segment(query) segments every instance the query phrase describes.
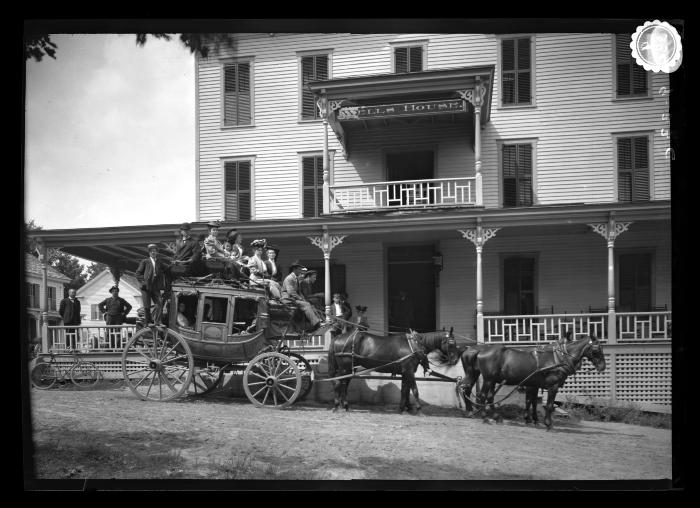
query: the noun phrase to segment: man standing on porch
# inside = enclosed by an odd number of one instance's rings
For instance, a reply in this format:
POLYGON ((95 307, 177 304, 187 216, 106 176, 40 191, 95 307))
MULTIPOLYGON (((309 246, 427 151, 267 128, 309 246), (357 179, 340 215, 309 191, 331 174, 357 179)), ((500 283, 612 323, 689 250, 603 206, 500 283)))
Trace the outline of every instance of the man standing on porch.
MULTIPOLYGON (((68 298, 64 298, 60 303, 59 312, 63 320, 64 325, 81 325, 81 311, 80 302, 76 297, 76 290, 72 288, 68 290, 68 298)), ((67 338, 76 335, 77 329, 66 329, 67 338)), ((66 342, 66 347, 71 347, 67 340, 66 342)))
POLYGON ((119 296, 119 289, 117 286, 113 286, 110 290, 112 296, 102 301, 98 306, 100 312, 105 315, 105 320, 107 325, 120 325, 124 323, 126 317, 133 307, 125 300, 119 296))

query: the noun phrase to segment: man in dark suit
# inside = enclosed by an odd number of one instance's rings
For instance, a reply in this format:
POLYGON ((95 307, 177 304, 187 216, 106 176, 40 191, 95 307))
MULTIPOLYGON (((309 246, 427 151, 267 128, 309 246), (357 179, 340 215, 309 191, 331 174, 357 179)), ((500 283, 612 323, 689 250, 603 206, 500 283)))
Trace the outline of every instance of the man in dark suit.
POLYGON ((72 288, 68 290, 68 297, 60 301, 59 312, 63 320, 64 325, 81 325, 81 309, 80 302, 76 297, 76 290, 72 288))
POLYGON ((112 296, 107 298, 98 304, 99 311, 105 315, 105 320, 107 325, 120 325, 124 323, 126 317, 133 307, 125 300, 119 296, 119 289, 116 285, 109 289, 112 296))
POLYGON ((163 304, 161 291, 166 289, 168 285, 167 280, 167 271, 169 267, 159 255, 157 245, 153 244, 148 245, 149 256, 141 261, 136 271, 136 276, 140 283, 140 287, 145 317, 146 325, 154 323, 158 325, 161 324, 161 316, 163 304), (151 302, 155 303, 156 307, 153 317, 151 316, 151 302))
POLYGON ((193 261, 195 257, 195 251, 199 246, 197 240, 191 236, 191 225, 188 223, 184 223, 180 226, 179 230, 181 237, 176 242, 175 247, 175 251, 173 260, 173 264, 178 265, 190 265, 193 261))

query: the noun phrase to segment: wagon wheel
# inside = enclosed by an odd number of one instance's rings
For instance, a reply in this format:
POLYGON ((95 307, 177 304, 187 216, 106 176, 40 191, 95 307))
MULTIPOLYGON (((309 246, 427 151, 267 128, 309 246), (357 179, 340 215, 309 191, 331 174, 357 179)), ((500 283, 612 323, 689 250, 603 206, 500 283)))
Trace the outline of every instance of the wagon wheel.
POLYGON ((312 367, 304 357, 296 353, 288 352, 287 355, 294 360, 301 373, 302 385, 300 393, 296 399, 296 401, 303 400, 311 390, 315 379, 315 373, 312 367))
POLYGON ((210 393, 220 386, 224 377, 225 369, 217 366, 209 366, 205 368, 195 368, 195 369, 192 375, 192 380, 187 388, 187 392, 189 395, 202 396, 210 393))
POLYGON ((301 393, 302 387, 302 375, 296 361, 283 354, 275 352, 266 352, 255 357, 246 367, 243 377, 243 385, 245 393, 252 403, 259 407, 271 407, 282 408, 291 405, 301 393))
POLYGON ((35 388, 42 389, 49 389, 56 383, 57 375, 53 365, 43 362, 36 364, 32 369, 30 376, 32 384, 35 388))
POLYGON ((78 386, 80 388, 88 388, 97 384, 100 379, 100 372, 94 363, 90 362, 81 362, 70 369, 70 378, 74 385, 78 386))
POLYGON ((122 355, 122 368, 125 382, 133 393, 142 400, 163 401, 171 400, 183 394, 191 382, 194 365, 194 360, 190 349, 183 337, 172 330, 164 327, 155 327, 151 326, 143 329, 136 333, 128 342, 122 355))

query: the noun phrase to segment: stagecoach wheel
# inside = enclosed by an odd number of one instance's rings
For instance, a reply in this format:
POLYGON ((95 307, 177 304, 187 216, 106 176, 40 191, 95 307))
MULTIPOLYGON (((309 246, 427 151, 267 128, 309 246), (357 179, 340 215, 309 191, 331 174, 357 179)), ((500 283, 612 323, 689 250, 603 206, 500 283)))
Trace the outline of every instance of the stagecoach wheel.
POLYGON ((100 377, 100 373, 96 366, 90 362, 81 362, 80 364, 76 364, 70 371, 70 378, 74 385, 78 386, 80 388, 88 388, 98 384, 100 377))
POLYGON ((192 375, 192 380, 190 384, 187 388, 187 392, 189 395, 202 396, 210 393, 219 386, 220 386, 224 375, 224 369, 214 366, 211 366, 201 369, 196 368, 192 375))
POLYGON ((56 382, 57 376, 52 364, 42 362, 35 365, 31 372, 31 381, 33 386, 38 389, 50 389, 56 382))
POLYGON ((246 367, 243 377, 243 385, 245 393, 252 403, 259 407, 266 407, 283 408, 292 404, 302 391, 302 375, 296 361, 283 354, 275 352, 268 352, 256 356, 246 367))
POLYGON ((167 401, 177 398, 185 392, 190 384, 194 365, 194 360, 190 349, 183 337, 174 331, 164 327, 148 327, 139 331, 129 340, 122 354, 122 368, 125 382, 133 393, 142 400, 159 401, 167 401))
POLYGON ((302 400, 306 397, 311 390, 315 379, 315 373, 312 367, 304 357, 296 353, 290 352, 287 354, 296 364, 300 371, 302 384, 300 393, 296 399, 295 402, 302 400))

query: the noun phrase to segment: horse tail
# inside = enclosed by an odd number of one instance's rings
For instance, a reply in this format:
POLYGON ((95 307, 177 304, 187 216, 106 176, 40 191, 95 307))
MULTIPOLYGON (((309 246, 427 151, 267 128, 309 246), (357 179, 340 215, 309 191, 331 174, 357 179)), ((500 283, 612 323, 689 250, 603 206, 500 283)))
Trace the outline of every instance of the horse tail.
POLYGON ((332 335, 331 337, 328 354, 328 369, 329 377, 335 377, 337 370, 338 372, 338 367, 337 362, 335 356, 334 348, 335 344, 336 336, 332 335))

